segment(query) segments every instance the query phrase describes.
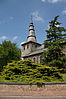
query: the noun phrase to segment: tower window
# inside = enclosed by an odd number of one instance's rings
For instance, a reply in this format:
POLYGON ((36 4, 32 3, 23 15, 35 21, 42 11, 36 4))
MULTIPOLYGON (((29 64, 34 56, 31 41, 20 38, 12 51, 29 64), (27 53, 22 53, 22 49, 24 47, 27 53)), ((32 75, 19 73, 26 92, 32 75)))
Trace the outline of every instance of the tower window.
POLYGON ((33 43, 32 46, 33 48, 33 43))
POLYGON ((24 45, 24 49, 25 51, 25 47, 24 45))
POLYGON ((34 46, 37 48, 37 45, 34 46))
POLYGON ((27 50, 29 47, 29 45, 27 45, 27 50))

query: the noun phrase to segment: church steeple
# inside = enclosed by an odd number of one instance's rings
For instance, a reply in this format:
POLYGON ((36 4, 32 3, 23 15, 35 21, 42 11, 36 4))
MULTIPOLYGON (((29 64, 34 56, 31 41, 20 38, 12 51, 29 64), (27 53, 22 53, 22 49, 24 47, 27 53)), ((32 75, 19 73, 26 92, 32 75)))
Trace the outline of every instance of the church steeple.
POLYGON ((31 41, 36 42, 37 42, 35 34, 34 27, 32 19, 32 18, 31 16, 31 20, 29 28, 29 34, 27 38, 27 42, 31 41))
POLYGON ((32 19, 32 18, 31 16, 31 20, 29 28, 29 34, 27 38, 27 41, 25 43, 21 44, 22 46, 22 58, 23 58, 27 55, 31 53, 36 50, 36 48, 41 46, 41 44, 37 42, 35 34, 34 27, 32 19))

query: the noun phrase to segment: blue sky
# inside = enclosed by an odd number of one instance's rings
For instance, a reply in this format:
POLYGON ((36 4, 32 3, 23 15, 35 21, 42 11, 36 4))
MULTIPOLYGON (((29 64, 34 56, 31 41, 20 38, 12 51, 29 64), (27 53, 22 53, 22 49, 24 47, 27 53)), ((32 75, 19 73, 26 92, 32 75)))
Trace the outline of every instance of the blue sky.
POLYGON ((21 48, 20 46, 21 42, 23 42, 27 40, 27 38, 29 31, 29 27, 31 18, 31 14, 33 17, 33 21, 35 30, 35 34, 37 38, 37 41, 41 43, 43 43, 43 42, 46 38, 46 34, 45 30, 49 29, 48 28, 49 22, 50 21, 57 15, 59 15, 59 17, 58 21, 64 24, 60 25, 66 28, 66 0, 0 0, 0 43, 4 40, 11 40, 12 42, 16 42, 19 47, 21 48))

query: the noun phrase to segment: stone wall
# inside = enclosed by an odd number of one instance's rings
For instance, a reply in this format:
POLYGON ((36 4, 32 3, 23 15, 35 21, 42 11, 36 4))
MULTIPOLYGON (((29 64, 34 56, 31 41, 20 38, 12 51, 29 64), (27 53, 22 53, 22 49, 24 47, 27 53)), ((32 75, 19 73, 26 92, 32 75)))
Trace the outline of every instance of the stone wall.
POLYGON ((24 58, 24 60, 28 60, 29 59, 36 63, 40 63, 40 53, 39 55, 29 56, 28 58, 24 58), (35 60, 34 61, 34 59, 35 59, 35 60))
POLYGON ((28 84, 8 84, 10 83, 6 84, 2 84, 1 82, 0 87, 0 91, 22 91, 20 92, 29 91, 66 91, 66 83, 61 83, 59 84, 60 83, 53 84, 55 83, 51 84, 45 84, 41 85, 33 84, 32 85, 28 84))

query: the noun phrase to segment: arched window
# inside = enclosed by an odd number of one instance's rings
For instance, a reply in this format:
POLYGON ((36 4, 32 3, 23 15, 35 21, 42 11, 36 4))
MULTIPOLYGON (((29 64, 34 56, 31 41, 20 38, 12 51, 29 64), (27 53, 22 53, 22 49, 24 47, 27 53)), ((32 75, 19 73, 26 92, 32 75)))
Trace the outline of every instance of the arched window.
POLYGON ((33 59, 33 60, 35 64, 35 56, 33 59))
POLYGON ((37 58, 37 64, 38 62, 38 56, 37 58))
POLYGON ((37 48, 37 45, 35 45, 35 48, 37 48))
POLYGON ((25 51, 25 47, 24 45, 24 49, 25 51))
POLYGON ((29 45, 27 45, 27 50, 29 47, 29 45))
POLYGON ((42 63, 42 56, 40 56, 40 63, 42 63))

